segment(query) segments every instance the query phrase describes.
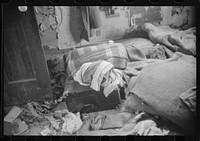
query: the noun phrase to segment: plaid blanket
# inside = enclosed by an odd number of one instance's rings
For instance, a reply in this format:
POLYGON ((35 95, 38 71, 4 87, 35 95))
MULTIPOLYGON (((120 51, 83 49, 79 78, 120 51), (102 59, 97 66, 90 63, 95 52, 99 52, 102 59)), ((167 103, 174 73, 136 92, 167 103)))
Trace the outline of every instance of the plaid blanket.
POLYGON ((93 62, 98 60, 102 60, 107 61, 114 65, 114 68, 123 69, 125 69, 127 65, 128 56, 125 48, 121 43, 114 43, 110 44, 102 44, 95 46, 90 46, 82 48, 79 48, 71 51, 66 58, 67 67, 66 70, 69 77, 73 76, 79 69, 80 68, 82 64, 89 62, 93 62))

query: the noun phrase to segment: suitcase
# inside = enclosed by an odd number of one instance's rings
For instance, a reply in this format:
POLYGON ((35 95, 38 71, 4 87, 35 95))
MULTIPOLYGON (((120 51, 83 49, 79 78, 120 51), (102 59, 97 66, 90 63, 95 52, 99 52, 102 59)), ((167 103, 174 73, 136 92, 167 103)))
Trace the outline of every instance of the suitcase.
POLYGON ((91 87, 82 86, 77 82, 73 80, 67 80, 65 84, 65 91, 68 91, 68 95, 65 101, 66 101, 67 106, 69 111, 74 113, 78 112, 87 113, 100 111, 114 109, 121 103, 121 99, 120 92, 119 90, 115 90, 111 93, 110 93, 108 97, 105 97, 104 92, 103 94, 103 89, 102 87, 100 91, 96 91, 90 88, 91 87))

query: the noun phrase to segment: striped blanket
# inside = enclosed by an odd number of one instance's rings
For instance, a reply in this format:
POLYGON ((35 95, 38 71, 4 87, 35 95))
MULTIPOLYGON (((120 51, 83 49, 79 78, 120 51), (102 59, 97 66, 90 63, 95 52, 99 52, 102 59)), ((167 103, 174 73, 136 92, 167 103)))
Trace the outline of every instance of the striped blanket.
POLYGON ((82 48, 79 48, 71 51, 66 58, 67 67, 66 70, 69 77, 71 77, 78 71, 82 64, 89 62, 93 62, 98 60, 102 60, 107 61, 114 65, 114 68, 123 69, 125 69, 127 65, 128 56, 125 48, 121 43, 114 43, 110 44, 106 43, 108 44, 102 44, 94 46, 90 46, 82 48))

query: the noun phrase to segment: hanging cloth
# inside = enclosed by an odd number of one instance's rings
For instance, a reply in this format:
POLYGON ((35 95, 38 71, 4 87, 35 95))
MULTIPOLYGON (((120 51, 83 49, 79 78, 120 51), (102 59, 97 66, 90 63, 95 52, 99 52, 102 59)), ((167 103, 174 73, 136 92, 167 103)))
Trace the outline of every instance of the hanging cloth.
POLYGON ((84 28, 81 35, 81 39, 82 38, 88 41, 89 41, 90 36, 91 38, 90 30, 93 29, 100 28, 98 27, 102 26, 102 21, 100 16, 100 12, 98 6, 80 6, 80 9, 83 22, 84 28))

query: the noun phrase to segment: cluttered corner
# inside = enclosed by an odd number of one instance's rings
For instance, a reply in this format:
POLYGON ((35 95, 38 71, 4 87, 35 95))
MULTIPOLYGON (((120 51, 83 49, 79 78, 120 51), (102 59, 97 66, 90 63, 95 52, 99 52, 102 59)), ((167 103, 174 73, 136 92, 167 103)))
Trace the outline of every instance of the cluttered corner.
POLYGON ((53 135, 70 135, 74 134, 77 130, 79 130, 83 123, 81 119, 80 118, 80 113, 76 113, 76 114, 69 112, 65 102, 60 102, 56 104, 55 102, 51 101, 50 102, 46 101, 47 102, 30 102, 24 105, 18 106, 13 106, 4 119, 4 135, 40 135, 44 136, 53 135))

